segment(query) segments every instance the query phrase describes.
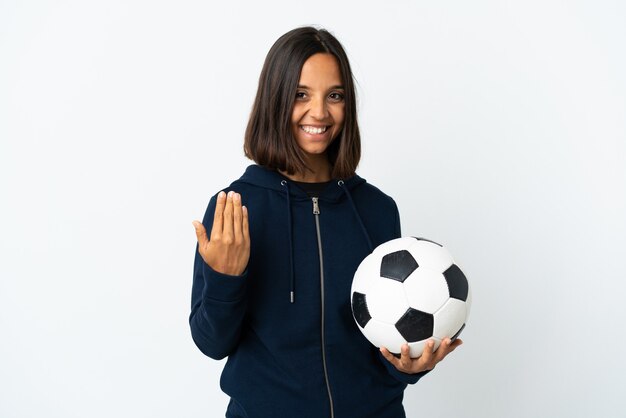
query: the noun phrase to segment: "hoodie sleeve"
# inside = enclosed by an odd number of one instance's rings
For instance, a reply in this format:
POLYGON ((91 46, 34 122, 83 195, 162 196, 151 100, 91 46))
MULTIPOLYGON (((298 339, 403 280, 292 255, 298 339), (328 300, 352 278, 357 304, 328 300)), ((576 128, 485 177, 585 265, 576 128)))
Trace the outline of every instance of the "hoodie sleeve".
MULTIPOLYGON (((219 360, 229 355, 235 348, 238 342, 242 323, 246 309, 246 281, 248 269, 238 276, 223 274, 212 269, 209 265, 205 263, 198 251, 198 244, 196 244, 191 301, 191 310, 189 321, 193 341, 202 353, 214 359, 219 360)), ((216 196, 212 196, 203 220, 203 224, 209 237, 213 222, 213 217, 216 205, 216 196)))
MULTIPOLYGON (((378 358, 383 362, 389 373, 395 378, 401 382, 408 384, 415 384, 422 377, 427 374, 431 370, 428 370, 414 374, 410 374, 402 372, 395 368, 395 366, 388 361, 382 354, 378 349, 378 358)), ((400 218, 398 208, 396 204, 392 199, 394 205, 395 211, 395 225, 394 238, 401 238, 401 229, 400 218)))

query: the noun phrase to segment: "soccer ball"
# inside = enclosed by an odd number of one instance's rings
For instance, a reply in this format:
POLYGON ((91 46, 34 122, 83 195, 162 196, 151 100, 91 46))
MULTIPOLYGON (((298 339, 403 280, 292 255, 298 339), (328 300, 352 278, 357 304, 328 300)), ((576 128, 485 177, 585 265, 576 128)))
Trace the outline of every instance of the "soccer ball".
POLYGON ((471 294, 468 282, 464 274, 456 264, 448 250, 439 244, 424 238, 403 237, 388 241, 380 245, 361 262, 354 275, 351 290, 351 303, 353 316, 360 330, 371 343, 378 347, 385 346, 391 353, 399 354, 403 344, 408 342, 410 349, 410 356, 414 358, 421 356, 426 343, 431 339, 435 342, 433 351, 437 349, 443 339, 449 337, 454 341, 464 328, 469 314, 471 303, 471 294))

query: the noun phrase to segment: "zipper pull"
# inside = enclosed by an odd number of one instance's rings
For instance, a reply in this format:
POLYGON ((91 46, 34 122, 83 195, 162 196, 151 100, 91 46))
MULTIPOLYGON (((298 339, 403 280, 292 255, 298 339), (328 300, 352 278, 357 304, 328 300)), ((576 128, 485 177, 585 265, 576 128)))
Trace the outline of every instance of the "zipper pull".
POLYGON ((312 197, 313 205, 313 214, 319 215, 320 213, 318 202, 318 197, 312 197))

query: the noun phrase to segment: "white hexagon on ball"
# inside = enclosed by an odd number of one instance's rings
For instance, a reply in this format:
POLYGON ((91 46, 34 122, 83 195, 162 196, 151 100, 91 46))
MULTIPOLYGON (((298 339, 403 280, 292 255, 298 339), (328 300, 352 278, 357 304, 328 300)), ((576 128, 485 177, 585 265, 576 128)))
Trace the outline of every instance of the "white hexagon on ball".
POLYGON ((461 328, 465 322, 467 316, 466 303, 457 299, 450 298, 441 309, 434 313, 434 322, 433 335, 438 338, 443 339, 447 337, 452 338, 461 328))
POLYGON ((429 268, 435 271, 442 273, 454 263, 454 261, 449 251, 445 248, 432 242, 424 240, 416 240, 406 249, 410 252, 417 262, 420 268, 423 267, 429 268))
POLYGON ((411 343, 408 343, 409 347, 409 356, 413 358, 419 357, 422 355, 427 342, 431 339, 434 343, 432 351, 434 352, 440 346, 441 340, 435 337, 431 337, 431 338, 411 343))
POLYGON ((428 313, 434 313, 444 305, 449 298, 449 293, 447 284, 443 274, 439 271, 435 271, 429 268, 420 266, 404 281, 404 288, 409 305, 413 308, 428 313))
POLYGON ((367 324, 366 327, 361 331, 364 335, 371 343, 377 347, 386 347, 390 352, 400 354, 401 346, 406 343, 406 342, 396 329, 394 325, 382 322, 372 318, 367 324))
POLYGON ((373 281, 368 289, 367 297, 367 305, 370 315, 377 320, 390 324, 394 324, 409 308, 404 289, 403 284, 397 281, 380 277, 377 280, 373 281))

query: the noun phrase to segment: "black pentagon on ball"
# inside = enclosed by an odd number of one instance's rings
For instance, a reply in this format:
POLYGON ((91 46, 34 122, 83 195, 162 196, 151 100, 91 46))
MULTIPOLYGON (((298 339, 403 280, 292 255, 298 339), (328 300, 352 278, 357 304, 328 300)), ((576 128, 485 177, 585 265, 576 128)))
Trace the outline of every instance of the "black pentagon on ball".
POLYGON ((419 267, 417 263, 409 251, 405 250, 400 250, 386 255, 382 258, 380 272, 380 276, 391 279, 396 280, 403 283, 409 275, 419 267))
POLYGON ((427 313, 411 308, 409 308, 401 318, 396 322, 395 326, 398 331, 407 342, 414 342, 423 340, 433 336, 434 318, 432 314, 427 313))
POLYGON ((365 294, 354 292, 352 296, 352 307, 353 315, 357 323, 364 329, 367 324, 371 320, 371 316, 367 307, 366 298, 365 294))
POLYGON ((454 264, 452 264, 443 274, 447 283, 449 291, 450 297, 464 301, 468 300, 467 299, 468 293, 468 282, 465 276, 462 272, 459 267, 454 264))

